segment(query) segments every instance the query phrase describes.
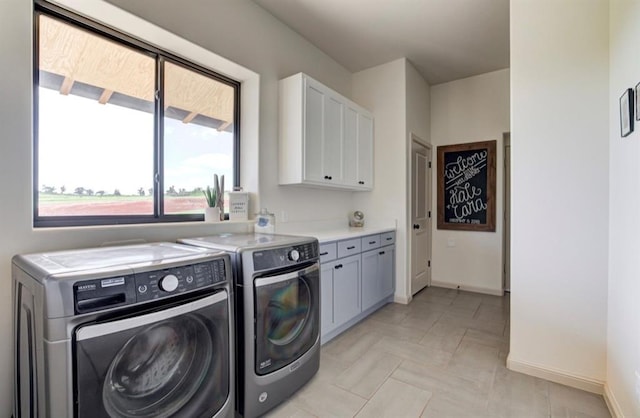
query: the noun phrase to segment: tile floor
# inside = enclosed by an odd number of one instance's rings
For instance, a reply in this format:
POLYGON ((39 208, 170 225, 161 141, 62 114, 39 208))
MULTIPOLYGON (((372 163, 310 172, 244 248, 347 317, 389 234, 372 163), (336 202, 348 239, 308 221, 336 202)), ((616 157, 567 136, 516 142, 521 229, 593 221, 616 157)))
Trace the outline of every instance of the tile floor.
POLYGON ((508 370, 505 364, 509 341, 509 298, 431 287, 417 294, 409 305, 389 304, 322 347, 320 370, 310 382, 286 402, 270 413, 268 417, 432 417, 436 418, 491 417, 558 417, 595 418, 611 416, 601 396, 571 388, 508 370))

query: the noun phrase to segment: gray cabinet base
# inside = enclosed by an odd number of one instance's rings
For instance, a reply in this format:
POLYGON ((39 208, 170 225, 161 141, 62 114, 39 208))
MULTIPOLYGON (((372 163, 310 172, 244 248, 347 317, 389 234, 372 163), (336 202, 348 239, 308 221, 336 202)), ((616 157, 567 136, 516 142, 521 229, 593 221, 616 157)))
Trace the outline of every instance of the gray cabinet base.
POLYGON ((394 300, 393 294, 387 297, 366 310, 361 312, 353 318, 345 323, 326 333, 321 336, 321 344, 323 345, 330 341, 368 316, 372 314, 376 311, 394 300))

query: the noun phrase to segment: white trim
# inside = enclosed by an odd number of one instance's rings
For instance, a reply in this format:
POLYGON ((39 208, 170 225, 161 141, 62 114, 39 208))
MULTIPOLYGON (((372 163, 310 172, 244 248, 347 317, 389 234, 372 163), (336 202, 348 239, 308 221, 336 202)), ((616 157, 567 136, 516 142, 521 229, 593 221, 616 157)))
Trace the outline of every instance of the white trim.
POLYGON ((439 287, 460 290, 486 294, 497 296, 503 296, 504 293, 502 289, 497 289, 477 286, 467 285, 459 285, 451 283, 436 281, 432 281, 431 285, 435 287, 439 287))
POLYGON ((412 296, 404 296, 395 294, 393 300, 394 303, 398 303, 407 305, 408 304, 411 302, 412 298, 412 296))
POLYGON ((568 372, 526 362, 512 359, 510 353, 507 357, 507 368, 511 370, 550 381, 586 391, 597 394, 603 395, 605 389, 605 385, 604 381, 599 380, 577 375, 568 372))
POLYGON ((612 391, 611 390, 609 385, 605 382, 604 388, 604 392, 603 396, 606 404, 613 418, 624 418, 624 415, 620 406, 612 391))

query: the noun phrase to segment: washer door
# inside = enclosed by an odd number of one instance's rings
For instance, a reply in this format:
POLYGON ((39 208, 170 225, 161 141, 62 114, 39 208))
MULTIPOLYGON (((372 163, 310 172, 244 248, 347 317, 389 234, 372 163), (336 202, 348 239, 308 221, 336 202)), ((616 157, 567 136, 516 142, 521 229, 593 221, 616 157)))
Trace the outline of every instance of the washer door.
POLYGON ((317 262, 306 269, 285 274, 258 278, 254 280, 255 294, 256 332, 256 357, 255 372, 259 375, 263 375, 279 369, 293 362, 311 348, 318 338, 319 320, 319 267, 317 262))
POLYGON ((79 327, 75 334, 76 348, 75 352, 77 417, 113 417, 134 418, 214 415, 225 404, 230 392, 229 310, 227 292, 221 292, 214 295, 171 308, 130 318, 79 327))

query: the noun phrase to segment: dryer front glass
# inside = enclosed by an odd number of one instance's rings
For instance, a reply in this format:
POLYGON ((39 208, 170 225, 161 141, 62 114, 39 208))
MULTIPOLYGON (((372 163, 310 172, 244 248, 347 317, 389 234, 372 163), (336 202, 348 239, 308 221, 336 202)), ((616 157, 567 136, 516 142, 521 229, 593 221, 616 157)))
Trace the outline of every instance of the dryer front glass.
POLYGON ((133 418, 187 416, 213 416, 225 403, 229 395, 230 387, 229 316, 228 296, 225 290, 213 295, 170 308, 133 317, 79 327, 75 333, 76 348, 75 352, 76 382, 77 417, 114 417, 133 418))
POLYGON ((262 375, 275 371, 293 362, 313 346, 318 337, 319 271, 317 263, 301 271, 274 276, 263 277, 255 279, 256 345, 256 373, 262 375))

